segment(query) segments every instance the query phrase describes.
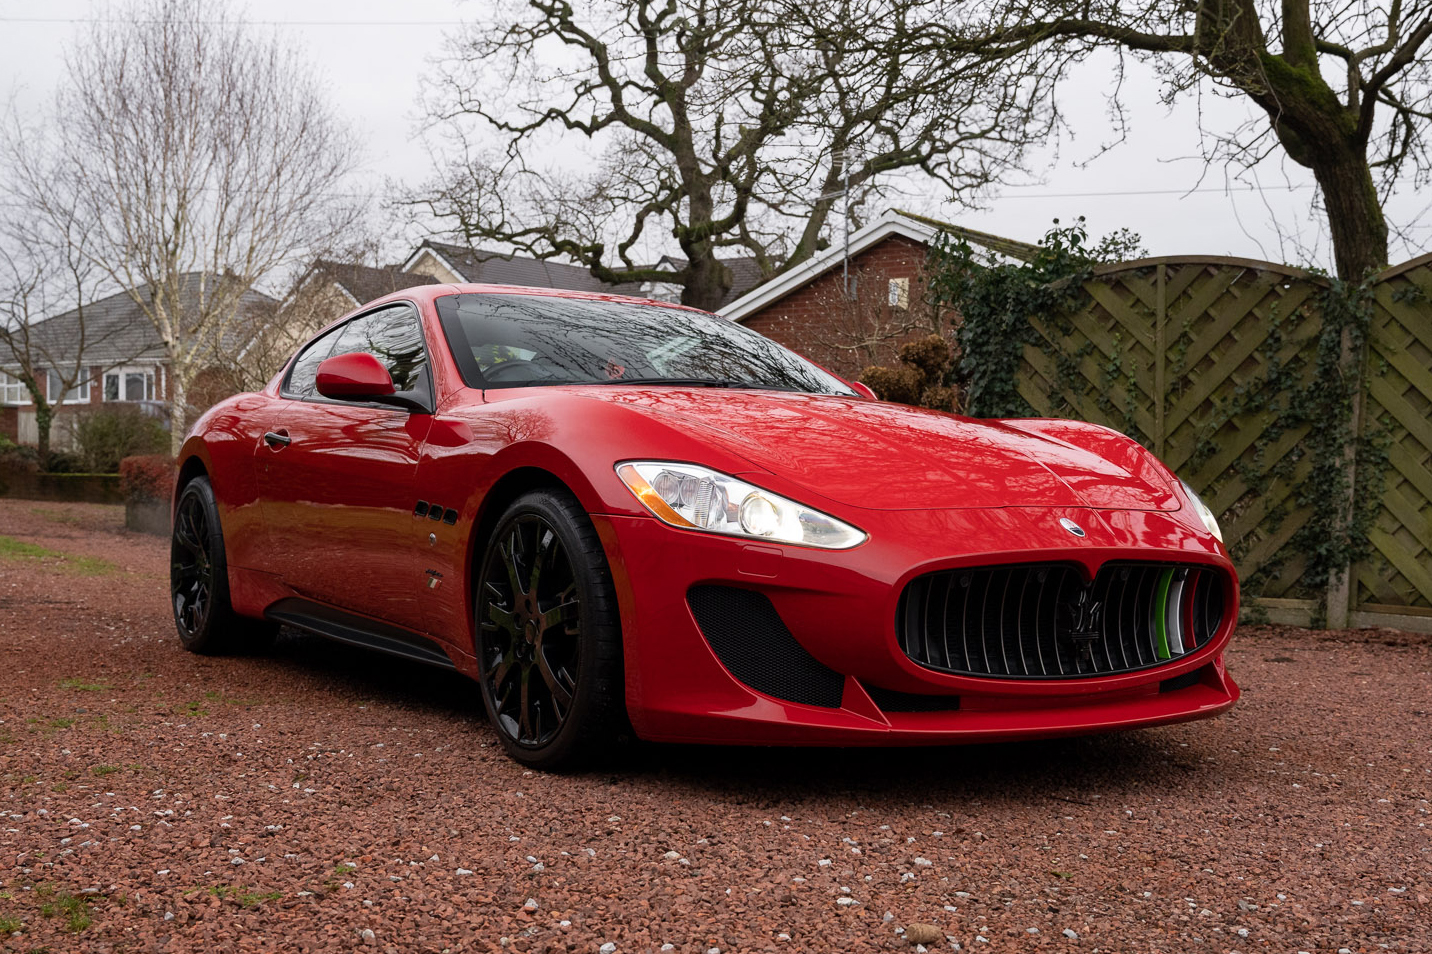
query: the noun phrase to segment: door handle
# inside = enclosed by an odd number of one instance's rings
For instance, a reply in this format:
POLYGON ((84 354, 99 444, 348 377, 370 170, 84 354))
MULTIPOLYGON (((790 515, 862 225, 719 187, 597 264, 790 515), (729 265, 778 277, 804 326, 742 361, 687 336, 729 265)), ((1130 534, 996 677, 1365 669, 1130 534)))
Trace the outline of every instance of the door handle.
POLYGON ((280 429, 276 431, 271 430, 266 432, 263 437, 264 441, 273 449, 277 449, 287 446, 291 443, 291 439, 285 429, 280 429))

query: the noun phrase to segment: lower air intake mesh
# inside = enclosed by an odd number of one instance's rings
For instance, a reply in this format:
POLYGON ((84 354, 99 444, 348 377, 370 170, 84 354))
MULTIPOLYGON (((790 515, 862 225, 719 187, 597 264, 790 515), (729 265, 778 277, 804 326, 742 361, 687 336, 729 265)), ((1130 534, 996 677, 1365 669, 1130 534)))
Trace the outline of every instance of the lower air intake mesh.
POLYGON ((739 681, 764 694, 786 701, 837 709, 843 696, 844 677, 820 663, 806 651, 787 629, 771 602, 764 594, 727 586, 701 585, 688 590, 688 604, 704 636, 722 663, 739 681))

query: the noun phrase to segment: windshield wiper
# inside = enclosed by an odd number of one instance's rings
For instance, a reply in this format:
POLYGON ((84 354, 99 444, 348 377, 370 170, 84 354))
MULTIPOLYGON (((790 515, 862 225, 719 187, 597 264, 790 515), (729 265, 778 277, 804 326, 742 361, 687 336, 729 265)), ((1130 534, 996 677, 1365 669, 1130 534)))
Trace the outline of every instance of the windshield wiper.
POLYGON ((718 379, 687 377, 640 376, 636 377, 621 377, 592 383, 603 385, 644 384, 658 384, 676 386, 694 386, 720 388, 751 387, 756 385, 731 379, 718 379))
POLYGON ((786 390, 794 391, 799 389, 793 387, 732 379, 699 378, 689 377, 654 377, 624 377, 593 383, 602 385, 649 384, 675 386, 688 386, 714 388, 732 388, 755 389, 786 390))

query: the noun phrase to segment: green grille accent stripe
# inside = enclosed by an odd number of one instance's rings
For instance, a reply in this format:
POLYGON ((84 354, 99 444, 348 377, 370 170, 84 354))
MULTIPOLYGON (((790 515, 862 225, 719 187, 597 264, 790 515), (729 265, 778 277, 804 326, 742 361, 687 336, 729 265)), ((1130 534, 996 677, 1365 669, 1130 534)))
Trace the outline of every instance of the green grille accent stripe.
POLYGON ((1174 570, 1170 568, 1163 571, 1158 579, 1155 613, 1155 621, 1157 641, 1157 654, 1160 659, 1172 659, 1168 640, 1167 621, 1168 593, 1174 570))

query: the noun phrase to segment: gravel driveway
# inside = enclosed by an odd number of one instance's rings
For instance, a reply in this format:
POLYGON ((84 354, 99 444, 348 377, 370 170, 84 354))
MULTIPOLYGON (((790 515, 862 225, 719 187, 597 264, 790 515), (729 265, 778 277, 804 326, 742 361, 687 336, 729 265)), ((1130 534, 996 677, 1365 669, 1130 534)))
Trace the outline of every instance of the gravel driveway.
POLYGON ((1338 633, 1252 627, 1236 635, 1228 662, 1245 695, 1230 715, 1208 722, 1066 741, 906 751, 762 750, 644 747, 607 772, 570 777, 538 775, 509 762, 483 720, 476 689, 458 677, 294 636, 263 658, 200 659, 180 651, 166 608, 166 544, 121 531, 117 509, 0 500, 0 950, 15 951, 680 951, 910 951, 902 930, 932 924, 930 951, 1432 951, 1432 719, 1432 638, 1385 631, 1338 633))

